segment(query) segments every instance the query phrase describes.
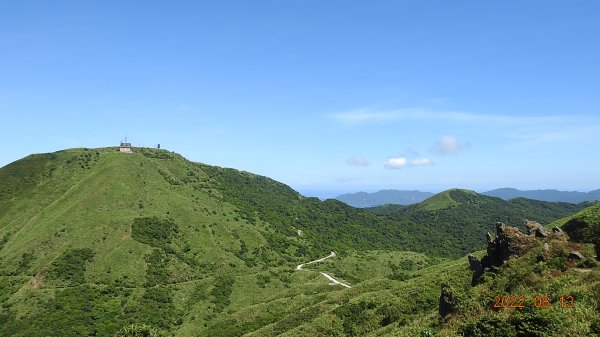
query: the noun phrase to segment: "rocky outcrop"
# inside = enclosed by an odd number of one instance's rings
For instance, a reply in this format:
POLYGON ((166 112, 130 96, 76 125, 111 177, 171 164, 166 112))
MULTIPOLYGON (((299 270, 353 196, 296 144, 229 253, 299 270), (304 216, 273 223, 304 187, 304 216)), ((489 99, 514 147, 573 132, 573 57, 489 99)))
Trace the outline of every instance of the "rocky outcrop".
POLYGON ((470 268, 473 272, 473 274, 471 284, 472 286, 476 285, 476 284, 479 279, 484 273, 484 268, 482 264, 474 255, 470 254, 469 253, 468 258, 470 268))
POLYGON ((580 252, 576 251, 572 251, 568 256, 568 259, 575 260, 584 260, 585 258, 580 252))
POLYGON ((439 315, 445 319, 449 317, 455 311, 456 302, 452 288, 447 284, 441 284, 441 292, 439 302, 439 315))
POLYGON ((560 228, 558 227, 553 227, 551 236, 553 240, 568 241, 569 239, 568 235, 560 228))
POLYGON ((545 229, 539 224, 534 222, 530 222, 532 227, 532 235, 526 235, 514 227, 498 222, 496 225, 496 236, 494 239, 491 234, 487 233, 487 254, 482 258, 481 262, 473 255, 468 256, 470 268, 473 272, 472 285, 476 285, 481 277, 486 272, 496 272, 509 258, 519 256, 528 251, 535 240, 537 233, 547 235, 545 229))
POLYGON ((541 253, 538 257, 538 261, 546 261, 549 259, 550 255, 550 247, 548 243, 544 243, 543 248, 541 253))
POLYGON ((534 236, 535 237, 546 237, 548 236, 548 232, 546 230, 542 225, 537 222, 533 221, 525 220, 525 226, 527 229, 529 234, 534 236))

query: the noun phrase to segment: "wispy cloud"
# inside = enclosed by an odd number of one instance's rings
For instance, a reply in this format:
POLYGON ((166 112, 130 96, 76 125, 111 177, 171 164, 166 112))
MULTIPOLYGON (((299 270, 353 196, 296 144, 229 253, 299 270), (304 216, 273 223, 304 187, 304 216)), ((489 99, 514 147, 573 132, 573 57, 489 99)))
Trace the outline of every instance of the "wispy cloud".
POLYGON ((348 166, 365 167, 369 165, 369 164, 366 158, 365 158, 361 156, 357 156, 349 158, 348 158, 346 162, 348 166))
POLYGON ((384 168, 389 169, 401 169, 406 167, 415 166, 425 166, 432 165, 432 163, 429 159, 425 158, 419 158, 409 159, 405 157, 393 157, 388 159, 384 165, 384 168))
POLYGON ((532 116, 520 115, 477 114, 473 113, 454 111, 441 111, 418 107, 389 110, 381 110, 369 108, 363 108, 342 112, 335 113, 328 115, 330 117, 345 125, 359 125, 369 123, 385 122, 409 120, 425 120, 440 121, 463 122, 481 122, 508 125, 523 125, 555 123, 559 123, 584 117, 586 116, 562 115, 532 116))
POLYGON ((463 147, 461 145, 456 137, 447 135, 440 138, 434 145, 431 149, 431 152, 442 155, 455 153, 461 151, 463 147))
POLYGON ((507 137, 515 141, 520 145, 536 145, 548 143, 564 142, 570 140, 586 138, 592 139, 597 137, 600 132, 600 126, 596 125, 576 126, 565 126, 564 127, 551 129, 536 127, 529 127, 513 130, 506 134, 507 137))
MULTIPOLYGON (((442 125, 455 128, 460 127, 478 131, 485 130, 492 134, 510 141, 509 146, 534 145, 579 140, 593 140, 600 131, 600 116, 587 114, 570 113, 558 114, 492 114, 437 110, 420 107, 414 107, 398 109, 379 109, 367 107, 358 109, 329 114, 328 117, 345 126, 356 127, 367 124, 411 122, 422 123, 424 127, 431 125, 442 125)), ((436 154, 456 153, 465 148, 467 144, 456 142, 448 137, 439 141, 430 150, 436 154)))
POLYGON ((411 166, 427 166, 432 164, 432 163, 429 159, 425 158, 416 158, 409 161, 409 162, 411 166))

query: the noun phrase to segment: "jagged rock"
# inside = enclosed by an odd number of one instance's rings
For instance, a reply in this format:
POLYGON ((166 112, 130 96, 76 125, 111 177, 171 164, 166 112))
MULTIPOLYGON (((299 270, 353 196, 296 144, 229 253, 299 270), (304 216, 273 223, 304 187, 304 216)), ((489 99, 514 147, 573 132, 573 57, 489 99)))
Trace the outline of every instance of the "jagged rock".
POLYGON ((548 243, 544 243, 543 249, 541 253, 538 257, 538 260, 541 261, 545 261, 549 258, 550 254, 550 248, 548 243))
POLYGON ((490 243, 488 241, 488 254, 491 252, 496 255, 490 255, 491 259, 490 260, 492 266, 500 266, 511 257, 515 256, 519 256, 526 252, 531 244, 535 239, 524 234, 516 228, 500 222, 496 223, 496 232, 497 230, 496 239, 491 243, 494 247, 490 247, 490 243))
POLYGON ((535 240, 535 236, 525 235, 516 228, 512 227, 500 222, 496 223, 496 236, 494 239, 488 232, 486 236, 487 242, 487 253, 482 259, 480 263, 474 256, 470 255, 468 257, 470 267, 473 272, 472 285, 476 285, 481 276, 487 271, 496 273, 499 269, 510 257, 523 255, 529 249, 535 240))
POLYGON ((552 229, 552 233, 551 235, 552 239, 567 242, 569 239, 568 235, 560 228, 558 227, 553 227, 552 229))
POLYGON ((568 259, 577 260, 582 260, 586 258, 579 252, 577 251, 573 251, 568 255, 568 259))
POLYGON ((479 279, 484 273, 484 267, 480 261, 473 255, 469 253, 468 258, 470 268, 473 272, 473 274, 471 284, 472 286, 476 285, 479 279))
POLYGON ((537 237, 547 237, 548 235, 547 231, 546 230, 542 225, 537 222, 533 221, 525 220, 525 226, 527 229, 529 234, 534 236, 537 237))
POLYGON ((456 303, 453 292, 452 288, 446 284, 441 284, 441 292, 439 302, 439 314, 443 319, 447 318, 454 312, 456 303))

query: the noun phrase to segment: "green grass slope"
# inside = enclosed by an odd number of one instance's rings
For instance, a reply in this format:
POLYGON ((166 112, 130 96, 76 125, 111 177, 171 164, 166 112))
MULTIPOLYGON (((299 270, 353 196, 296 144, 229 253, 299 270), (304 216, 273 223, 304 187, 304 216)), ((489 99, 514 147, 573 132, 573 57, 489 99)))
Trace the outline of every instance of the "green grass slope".
MULTIPOLYGON (((161 150, 137 148, 133 154, 119 153, 116 148, 76 149, 29 156, 0 169, 0 336, 113 336, 132 327, 146 327, 163 336, 307 336, 359 336, 403 329, 420 329, 419 324, 436 308, 440 279, 468 285, 465 260, 449 261, 430 256, 454 256, 483 243, 464 242, 460 232, 449 232, 437 222, 425 225, 418 216, 397 218, 390 214, 359 210, 333 200, 322 202, 314 198, 305 198, 285 185, 259 175, 190 162, 176 154, 161 150), (327 255, 332 249, 339 253, 339 258, 299 271, 294 270, 297 264, 327 255), (352 284, 351 290, 329 284, 319 271, 325 271, 352 284)), ((449 195, 457 205, 435 210, 439 212, 472 204, 450 191, 449 195)))
POLYGON ((512 224, 523 229, 523 224, 526 219, 533 220, 543 224, 547 224, 555 220, 584 209, 587 205, 581 204, 557 203, 518 198, 507 201, 498 198, 485 196, 472 191, 457 189, 452 189, 440 193, 420 203, 406 207, 399 207, 391 205, 368 209, 368 211, 388 219, 399 221, 406 221, 417 224, 424 228, 448 234, 438 241, 439 248, 445 251, 448 256, 457 256, 483 248, 485 244, 484 240, 486 232, 494 232, 493 224, 499 221, 512 224))

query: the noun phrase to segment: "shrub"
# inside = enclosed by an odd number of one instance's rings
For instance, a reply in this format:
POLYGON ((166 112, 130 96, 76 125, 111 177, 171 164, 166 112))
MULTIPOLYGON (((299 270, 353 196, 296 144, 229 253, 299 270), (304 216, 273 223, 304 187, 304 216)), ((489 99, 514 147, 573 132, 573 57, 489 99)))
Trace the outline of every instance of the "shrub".
POLYGON ((590 331, 591 333, 597 335, 595 336, 600 336, 600 319, 596 319, 590 323, 590 331))
POLYGON ((149 325, 145 324, 132 324, 125 327, 116 334, 116 337, 156 337, 160 336, 158 330, 157 330, 149 325))
POLYGON ((222 311, 230 302, 229 297, 232 291, 234 280, 233 276, 220 276, 215 279, 215 284, 211 292, 212 297, 211 302, 216 305, 215 311, 219 312, 222 311))
POLYGON ((19 261, 18 268, 19 271, 26 271, 29 267, 31 263, 35 258, 33 254, 26 252, 27 253, 23 253, 22 256, 21 261, 19 261))
POLYGON ((167 283, 169 274, 168 276, 167 266, 168 258, 164 252, 158 249, 154 249, 151 253, 145 256, 145 261, 147 266, 146 275, 146 286, 153 286, 167 283))
POLYGON ((435 337, 439 336, 437 332, 436 331, 431 329, 432 328, 428 328, 419 332, 419 337, 435 337))
POLYGON ((518 337, 543 337, 552 335, 553 328, 558 322, 553 318, 550 315, 547 311, 529 308, 522 311, 518 311, 511 317, 510 322, 514 327, 518 337))
POLYGON ((517 333, 511 325, 505 321, 497 317, 491 316, 486 316, 473 323, 464 326, 460 329, 462 334, 466 337, 516 337, 517 333))
POLYGON ((51 264, 48 274, 48 279, 62 280, 71 285, 83 284, 85 280, 84 274, 86 269, 86 262, 94 257, 93 251, 89 248, 70 250, 66 252, 51 264))
POLYGON ((148 244, 155 247, 162 247, 170 243, 174 235, 179 232, 179 226, 175 223, 166 219, 160 219, 156 217, 146 217, 142 218, 135 218, 132 227, 132 238, 139 242, 148 244))

